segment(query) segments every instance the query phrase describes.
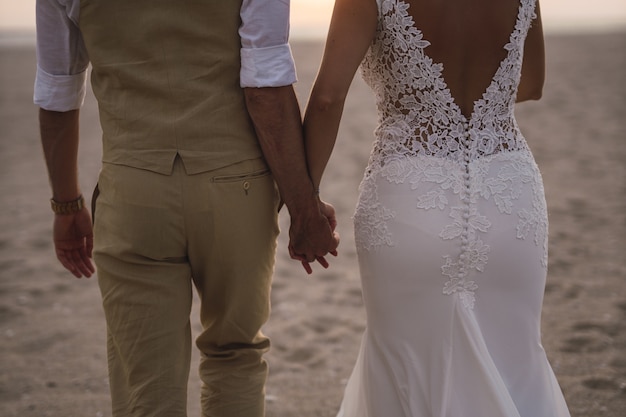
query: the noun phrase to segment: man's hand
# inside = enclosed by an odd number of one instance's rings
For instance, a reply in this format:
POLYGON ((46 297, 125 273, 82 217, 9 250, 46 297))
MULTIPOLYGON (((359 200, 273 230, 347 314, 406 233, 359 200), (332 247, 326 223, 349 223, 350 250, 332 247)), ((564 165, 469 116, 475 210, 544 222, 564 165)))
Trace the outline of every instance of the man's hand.
MULTIPOLYGON (((78 167, 77 160, 79 136, 79 109, 61 112, 47 110, 42 108, 39 113, 41 140, 52 190, 52 195, 55 200, 69 202, 81 195, 78 183, 78 167)), ((92 224, 88 209, 83 207, 81 211, 71 214, 55 214, 53 237, 57 257, 64 267, 78 278, 83 276, 90 277, 95 271, 91 261, 93 242, 92 224)))
POLYGON ((325 204, 320 205, 307 169, 302 132, 302 122, 299 107, 293 85, 281 87, 244 88, 247 107, 255 128, 263 154, 271 170, 282 198, 290 214, 291 219, 289 252, 291 257, 301 261, 308 274, 312 272, 309 263, 317 260, 324 267, 329 266, 323 256, 335 252, 340 239, 334 231, 335 220, 334 211, 325 204))
POLYGON ((84 276, 89 277, 96 271, 91 261, 93 245, 93 234, 91 218, 87 208, 83 208, 82 210, 74 214, 65 215, 57 214, 55 217, 53 229, 53 236, 56 254, 58 259, 66 269, 70 271, 75 277, 80 278, 84 276))
POLYGON ((292 259, 299 260, 308 274, 312 274, 311 262, 319 262, 324 268, 328 268, 329 265, 324 256, 329 253, 337 257, 337 249, 340 239, 338 234, 335 230, 337 223, 333 206, 318 199, 319 212, 301 222, 297 217, 292 217, 292 223, 290 229, 290 235, 289 252, 292 259))

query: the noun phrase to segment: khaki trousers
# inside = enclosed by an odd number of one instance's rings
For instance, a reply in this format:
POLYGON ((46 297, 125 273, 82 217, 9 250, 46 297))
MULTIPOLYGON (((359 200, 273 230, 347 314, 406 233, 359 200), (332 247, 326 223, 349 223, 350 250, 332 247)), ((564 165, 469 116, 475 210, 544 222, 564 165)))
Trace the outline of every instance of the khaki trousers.
POLYGON ((215 171, 187 176, 181 159, 177 157, 172 176, 124 166, 104 164, 99 180, 99 195, 96 202, 94 254, 107 324, 109 374, 114 417, 169 416, 186 417, 187 384, 191 351, 190 315, 193 285, 197 289, 201 302, 201 321, 203 329, 195 342, 201 353, 202 407, 204 417, 258 417, 264 415, 264 385, 267 374, 267 366, 262 356, 269 349, 269 340, 259 331, 269 316, 269 298, 278 230, 277 222, 278 192, 263 160, 244 161, 215 171))

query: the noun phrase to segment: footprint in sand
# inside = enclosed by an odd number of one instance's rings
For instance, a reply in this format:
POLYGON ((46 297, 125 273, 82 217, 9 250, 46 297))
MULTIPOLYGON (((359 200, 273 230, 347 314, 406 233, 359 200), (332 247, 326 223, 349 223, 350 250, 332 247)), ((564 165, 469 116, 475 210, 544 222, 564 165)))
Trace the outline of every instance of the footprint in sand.
POLYGON ((291 350, 285 357, 285 359, 291 362, 304 363, 310 360, 314 355, 314 350, 310 348, 297 348, 291 350))
POLYGON ((598 338, 593 336, 576 336, 566 340, 564 346, 560 350, 567 353, 587 353, 600 352, 604 351, 608 348, 608 344, 606 341, 598 340, 598 338))
POLYGON ((611 379, 601 378, 588 378, 581 383, 586 387, 595 390, 601 390, 614 391, 620 389, 620 385, 615 381, 611 379))
POLYGON ((618 327, 612 323, 580 322, 572 325, 572 330, 579 334, 566 340, 565 345, 561 349, 562 352, 573 353, 587 353, 602 352, 607 350, 612 345, 614 337, 619 331, 618 327))
POLYGON ((619 330, 618 326, 614 323, 604 323, 584 322, 580 322, 573 325, 572 329, 576 331, 596 331, 600 333, 605 334, 612 337, 618 334, 619 330))

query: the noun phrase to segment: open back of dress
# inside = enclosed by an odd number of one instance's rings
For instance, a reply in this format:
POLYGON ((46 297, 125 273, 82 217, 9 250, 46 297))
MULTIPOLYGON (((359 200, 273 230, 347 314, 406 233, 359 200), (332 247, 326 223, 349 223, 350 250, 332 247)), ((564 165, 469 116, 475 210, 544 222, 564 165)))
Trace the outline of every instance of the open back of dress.
POLYGON ((487 80, 483 91, 468 107, 467 100, 473 93, 457 81, 455 94, 464 98, 460 107, 446 83, 444 68, 427 54, 430 43, 419 28, 407 2, 400 0, 379 0, 379 23, 376 37, 362 64, 363 77, 376 94, 379 119, 374 146, 361 186, 354 221, 368 325, 355 368, 348 383, 339 416, 348 417, 565 417, 570 415, 540 341, 540 318, 547 264, 547 212, 541 175, 514 118, 514 104, 521 71, 525 38, 534 16, 535 0, 521 0, 515 18, 509 19, 510 36, 502 41, 501 61, 494 66, 492 80, 487 80))

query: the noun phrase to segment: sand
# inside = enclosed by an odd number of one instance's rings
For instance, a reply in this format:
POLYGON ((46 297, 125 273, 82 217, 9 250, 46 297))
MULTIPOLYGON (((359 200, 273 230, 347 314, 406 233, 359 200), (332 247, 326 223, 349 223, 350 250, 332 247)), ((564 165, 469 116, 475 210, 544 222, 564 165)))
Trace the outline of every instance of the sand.
MULTIPOLYGON (((542 325, 543 343, 574 417, 623 417, 626 411, 626 171, 626 33, 547 36, 548 74, 543 100, 519 105, 517 119, 532 148, 544 177, 550 220, 550 258, 542 325)), ((51 243, 52 215, 48 206, 49 191, 38 134, 36 109, 31 100, 36 57, 32 46, 1 46, 0 51, 0 199, 3 213, 0 222, 0 415, 7 417, 56 416, 110 416, 106 368, 105 327, 96 278, 76 280, 56 262, 51 243)), ((355 80, 349 97, 338 143, 322 186, 322 196, 337 207, 342 242, 339 256, 326 271, 318 267, 311 278, 287 256, 285 234, 280 238, 272 296, 273 312, 265 331, 272 339, 267 397, 267 417, 334 417, 355 358, 365 322, 354 246, 351 217, 356 200, 357 188, 368 156, 376 117, 372 95, 360 78, 355 80)), ((86 194, 93 188, 100 166, 100 133, 94 99, 89 94, 81 117, 80 181, 86 194)), ((296 89, 304 106, 322 51, 323 43, 298 41, 293 44, 300 80, 296 89)), ((194 351, 189 393, 189 416, 199 416, 197 356, 194 351)), ((194 332, 199 331, 196 302, 192 318, 194 332)), ((288 217, 281 213, 282 230, 287 230, 288 217)))

